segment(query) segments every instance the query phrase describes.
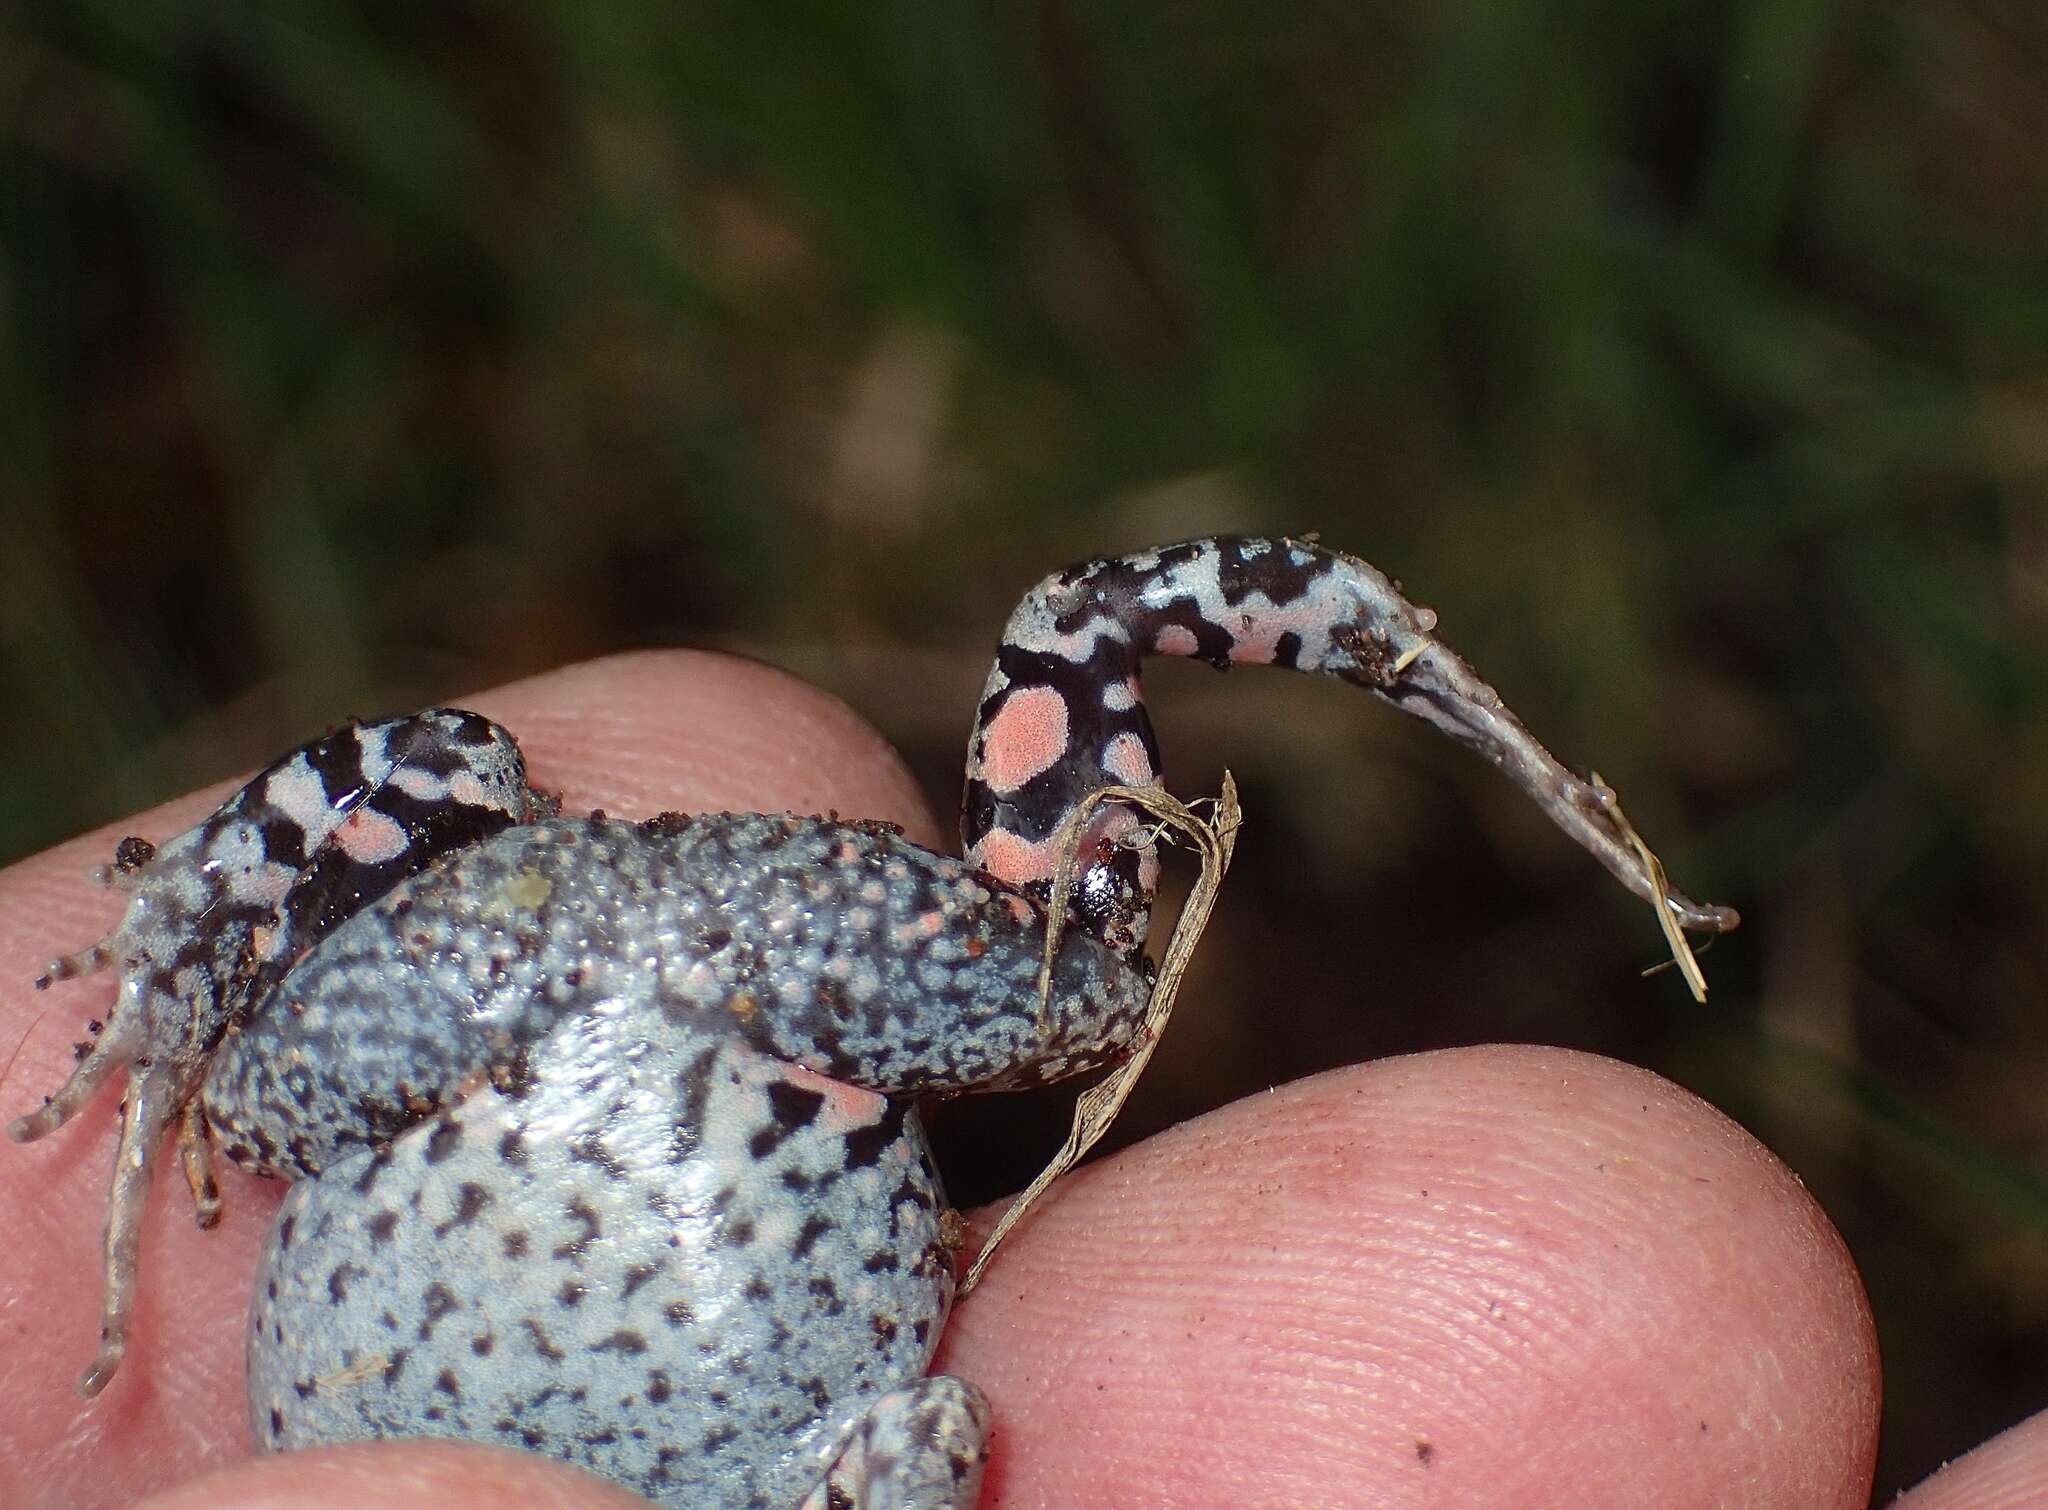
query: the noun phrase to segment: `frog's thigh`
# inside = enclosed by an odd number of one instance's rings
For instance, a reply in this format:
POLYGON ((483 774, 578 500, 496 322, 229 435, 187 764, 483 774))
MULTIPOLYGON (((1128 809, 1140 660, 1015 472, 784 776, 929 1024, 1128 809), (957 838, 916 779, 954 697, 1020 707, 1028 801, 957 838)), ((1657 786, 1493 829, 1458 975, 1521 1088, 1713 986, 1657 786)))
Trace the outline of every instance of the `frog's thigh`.
POLYGON ((970 1510, 977 1504, 986 1457, 990 1407, 979 1389, 959 1379, 944 1375, 921 1379, 878 1400, 854 1428, 827 1473, 802 1503, 802 1510, 970 1510))
POLYGON ((923 1374, 939 1336, 954 1280, 938 1219, 944 1204, 915 1115, 875 1095, 822 1080, 726 1041, 666 1046, 641 1039, 625 1067, 601 1074, 572 1051, 517 1097, 484 1089, 373 1155, 363 1153, 296 1187, 282 1208, 254 1292, 249 1357, 251 1421, 259 1447, 278 1448, 380 1436, 447 1436, 524 1446, 589 1468, 657 1500, 696 1506, 796 1503, 849 1430, 878 1399, 923 1374))

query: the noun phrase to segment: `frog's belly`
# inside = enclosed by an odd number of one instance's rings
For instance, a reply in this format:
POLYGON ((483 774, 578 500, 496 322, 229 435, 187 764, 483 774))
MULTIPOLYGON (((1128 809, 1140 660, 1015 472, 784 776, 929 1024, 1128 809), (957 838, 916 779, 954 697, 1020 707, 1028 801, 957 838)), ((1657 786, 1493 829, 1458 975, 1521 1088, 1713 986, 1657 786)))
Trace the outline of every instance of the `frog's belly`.
POLYGON ((791 1505, 802 1495, 845 1430, 875 1397, 925 1373, 952 1295, 952 1261, 939 1233, 943 1199, 915 1112, 722 1041, 605 1044, 583 1033, 580 1054, 553 1055, 541 1080, 509 1096, 486 1088, 375 1154, 362 1153, 297 1186, 284 1204, 254 1290, 249 1356, 251 1420, 259 1447, 280 1448, 384 1436, 446 1436, 525 1447, 587 1467, 659 1501, 694 1506, 791 1505))

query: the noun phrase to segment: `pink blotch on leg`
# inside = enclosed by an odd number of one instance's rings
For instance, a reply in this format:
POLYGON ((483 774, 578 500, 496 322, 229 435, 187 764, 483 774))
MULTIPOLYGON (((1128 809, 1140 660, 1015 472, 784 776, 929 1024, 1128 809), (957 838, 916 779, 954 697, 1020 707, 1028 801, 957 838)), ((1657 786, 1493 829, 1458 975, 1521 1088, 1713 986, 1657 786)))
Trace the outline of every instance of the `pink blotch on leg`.
POLYGON ((1012 792, 1059 761, 1066 752, 1069 734, 1066 700, 1058 691, 1047 687, 1026 687, 1013 692, 987 726, 982 747, 982 778, 997 792, 1012 792))
POLYGON ((334 841, 343 853, 359 864, 381 864, 396 858, 404 852, 409 842, 405 828, 395 820, 368 807, 360 807, 335 832, 334 841))

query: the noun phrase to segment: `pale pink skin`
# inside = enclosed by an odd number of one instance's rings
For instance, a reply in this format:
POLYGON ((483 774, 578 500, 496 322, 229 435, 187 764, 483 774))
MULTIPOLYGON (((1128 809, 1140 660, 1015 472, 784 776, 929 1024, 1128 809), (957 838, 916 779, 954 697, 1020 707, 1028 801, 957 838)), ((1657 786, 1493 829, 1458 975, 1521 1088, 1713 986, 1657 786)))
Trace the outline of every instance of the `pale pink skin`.
MULTIPOLYGON (((1334 1072, 1218 1111, 1068 1180, 1006 1247, 982 1288, 955 1316, 940 1363, 988 1390, 998 1418, 986 1503, 1008 1506, 1592 1504, 1862 1506, 1875 1452, 1879 1360, 1861 1285, 1833 1229, 1791 1175, 1745 1133, 1686 1092, 1630 1066, 1555 1050, 1504 1047, 1426 1055, 1334 1072)), ((618 1505, 628 1496, 542 1459, 452 1444, 381 1444, 250 1461, 242 1400, 242 1327, 251 1272, 279 1189, 225 1169, 226 1218, 214 1233, 197 1232, 172 1162, 150 1212, 133 1345, 113 1385, 88 1404, 71 1387, 94 1342, 100 1221, 113 1128, 112 1095, 45 1144, 0 1151, 0 1504, 241 1506, 385 1503, 618 1505)), ((918 841, 949 847, 899 760, 835 701, 763 666, 716 657, 660 653, 583 665, 467 700, 518 732, 538 779, 578 810, 824 809, 900 821, 918 841)), ((42 959, 103 932, 119 903, 83 879, 122 833, 168 836, 217 801, 223 787, 91 835, 0 873, 0 1059, 23 1045, 0 1091, 0 1113, 15 1115, 63 1075, 85 1018, 105 1011, 106 981, 29 991, 42 959)), ((2048 1426, 2010 1431, 1907 1499, 1913 1510, 2017 1504, 2048 1491, 2048 1426)))

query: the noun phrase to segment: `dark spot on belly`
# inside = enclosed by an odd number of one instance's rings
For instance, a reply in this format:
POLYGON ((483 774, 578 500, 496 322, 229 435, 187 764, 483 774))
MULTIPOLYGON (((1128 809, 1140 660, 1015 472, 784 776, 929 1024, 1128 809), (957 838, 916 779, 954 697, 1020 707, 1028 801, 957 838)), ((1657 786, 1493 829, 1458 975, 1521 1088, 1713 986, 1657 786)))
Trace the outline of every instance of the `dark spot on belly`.
POLYGON ((428 1136, 424 1157, 427 1164, 439 1164, 459 1150, 462 1139, 461 1125, 452 1119, 442 1119, 428 1136))

